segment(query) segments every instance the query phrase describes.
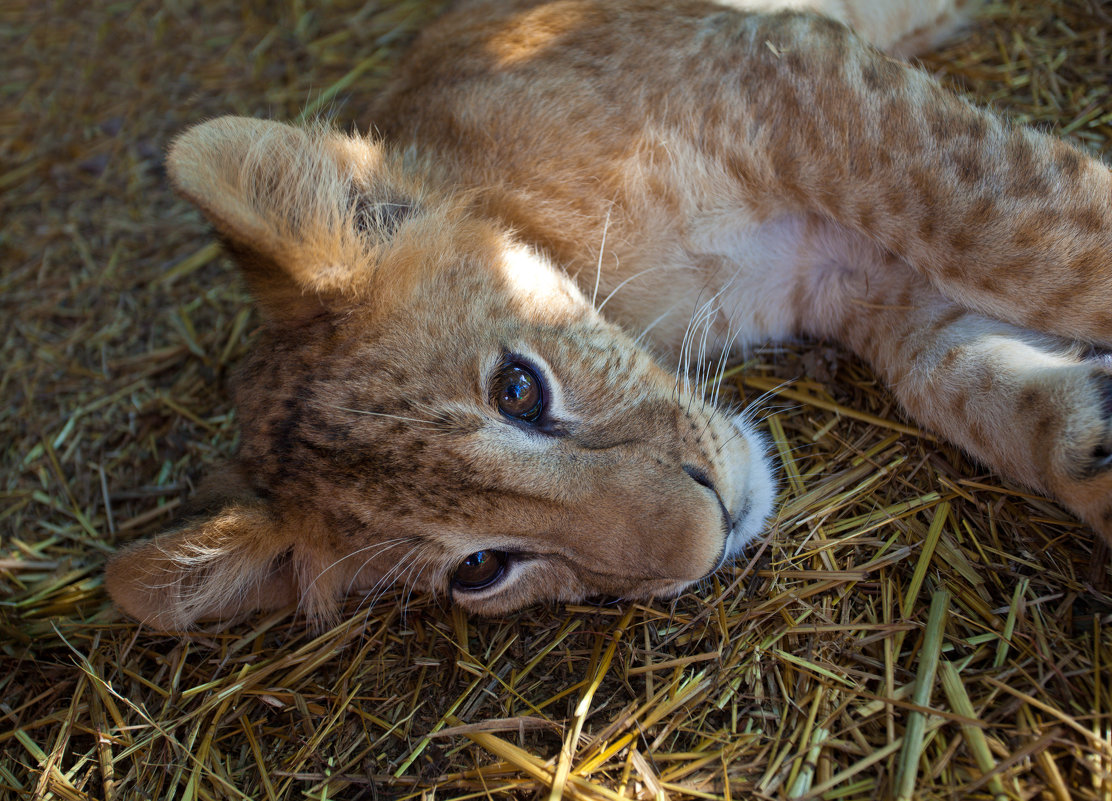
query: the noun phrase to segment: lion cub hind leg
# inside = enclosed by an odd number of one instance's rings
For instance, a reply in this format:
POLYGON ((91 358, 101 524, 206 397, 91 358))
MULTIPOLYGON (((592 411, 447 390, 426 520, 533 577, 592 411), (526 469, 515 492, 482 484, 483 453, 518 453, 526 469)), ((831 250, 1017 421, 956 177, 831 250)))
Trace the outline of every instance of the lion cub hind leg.
POLYGON ((981 315, 946 298, 894 257, 882 275, 859 285, 838 324, 824 333, 836 336, 870 361, 885 379, 908 412, 923 425, 945 437, 1000 473, 1058 499, 1112 543, 1112 357, 1096 357, 1088 346, 1031 331, 981 315))

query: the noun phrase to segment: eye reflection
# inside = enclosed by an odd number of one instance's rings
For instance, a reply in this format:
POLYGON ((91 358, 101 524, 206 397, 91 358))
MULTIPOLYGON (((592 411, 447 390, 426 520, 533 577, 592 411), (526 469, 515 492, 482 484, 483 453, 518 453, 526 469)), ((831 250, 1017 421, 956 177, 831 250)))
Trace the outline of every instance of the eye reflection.
POLYGON ((470 591, 486 588, 497 582, 504 574, 507 561, 507 555, 505 551, 489 550, 475 552, 468 556, 457 568, 452 581, 454 587, 459 590, 470 591))
POLYGON ((495 376, 492 386, 492 396, 500 411, 508 417, 530 423, 536 422, 542 415, 545 405, 545 400, 540 379, 530 367, 516 361, 507 363, 495 376))

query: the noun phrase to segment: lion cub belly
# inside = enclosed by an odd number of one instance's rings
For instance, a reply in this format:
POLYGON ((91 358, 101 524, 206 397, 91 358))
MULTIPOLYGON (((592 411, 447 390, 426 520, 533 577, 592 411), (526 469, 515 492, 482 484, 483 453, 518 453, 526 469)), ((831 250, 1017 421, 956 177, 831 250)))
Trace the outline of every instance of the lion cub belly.
MULTIPOLYGON (((610 298, 608 311, 624 321, 633 331, 647 331, 644 339, 659 351, 685 363, 718 356, 766 341, 794 337, 805 333, 822 334, 831 327, 846 299, 871 280, 885 280, 875 267, 883 255, 878 247, 856 234, 812 215, 785 214, 762 221, 747 218, 736 211, 705 215, 695 224, 675 260, 656 281, 622 297, 623 287, 610 298)), ((630 260, 622 271, 608 277, 610 284, 636 283, 641 272, 636 260, 630 260)))

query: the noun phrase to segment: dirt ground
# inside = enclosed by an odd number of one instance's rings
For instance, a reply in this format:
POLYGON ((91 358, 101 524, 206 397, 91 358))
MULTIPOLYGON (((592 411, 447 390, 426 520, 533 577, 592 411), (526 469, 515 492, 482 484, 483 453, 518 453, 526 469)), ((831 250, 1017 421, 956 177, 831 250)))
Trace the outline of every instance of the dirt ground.
MULTIPOLYGON (((145 631, 113 610, 102 587, 103 561, 124 543, 162 530, 209 466, 234 451, 238 429, 225 386, 257 323, 247 295, 196 212, 169 191, 161 160, 173 133, 199 120, 228 113, 288 120, 323 117, 348 128, 385 80, 402 46, 444 3, 362 0, 16 2, 0 5, 0 480, 0 798, 336 798, 534 796, 555 783, 573 798, 883 798, 912 776, 917 798, 1112 799, 1112 580, 1108 550, 1067 513, 992 476, 943 444, 908 432, 892 400, 859 363, 823 343, 759 349, 729 391, 744 399, 796 378, 769 411, 768 431, 787 458, 782 511, 755 557, 674 603, 535 608, 507 619, 476 620, 430 599, 385 599, 324 634, 308 628, 290 611, 168 637, 145 631), (933 665, 939 668, 924 702, 915 684, 933 665)), ((1073 138, 1107 159, 1112 145, 1112 10, 1100 0, 991 2, 964 41, 927 61, 927 68, 1018 118, 1073 138)))

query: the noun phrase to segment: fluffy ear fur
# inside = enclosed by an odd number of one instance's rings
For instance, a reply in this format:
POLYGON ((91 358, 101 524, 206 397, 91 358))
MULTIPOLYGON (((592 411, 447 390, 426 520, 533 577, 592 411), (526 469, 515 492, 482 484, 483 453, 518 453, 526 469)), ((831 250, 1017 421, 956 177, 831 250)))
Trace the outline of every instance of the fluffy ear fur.
POLYGON ((197 125, 180 135, 172 145, 167 158, 168 173, 177 191, 200 208, 222 237, 228 250, 237 259, 265 313, 273 319, 295 322, 318 315, 336 301, 363 291, 379 260, 381 249, 420 205, 419 191, 380 144, 356 136, 350 137, 323 128, 307 129, 252 118, 223 117, 197 125))
POLYGON ((240 612, 278 608, 298 603, 311 618, 326 618, 332 613, 339 579, 329 573, 320 548, 307 549, 304 543, 315 541, 310 532, 294 531, 277 519, 267 507, 258 502, 226 501, 221 508, 183 521, 180 527, 151 540, 136 543, 116 554, 106 567, 107 590, 118 606, 137 619, 161 630, 184 629, 201 619, 233 617, 240 612))

